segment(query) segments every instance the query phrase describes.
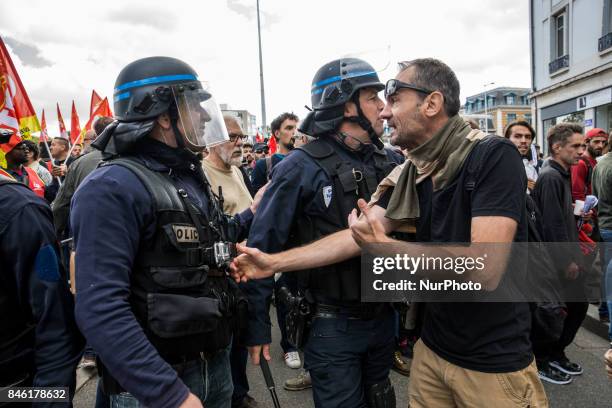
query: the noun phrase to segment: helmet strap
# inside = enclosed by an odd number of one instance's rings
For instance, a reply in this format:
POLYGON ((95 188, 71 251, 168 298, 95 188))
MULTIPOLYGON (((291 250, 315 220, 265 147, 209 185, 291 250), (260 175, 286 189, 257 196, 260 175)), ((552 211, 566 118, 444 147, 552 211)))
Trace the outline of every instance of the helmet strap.
POLYGON ((360 105, 359 98, 360 93, 359 90, 353 94, 351 100, 355 105, 357 109, 357 116, 344 117, 345 119, 360 126, 363 130, 367 132, 371 141, 378 149, 382 149, 384 146, 382 142, 374 130, 371 123, 365 116, 362 110, 360 105))

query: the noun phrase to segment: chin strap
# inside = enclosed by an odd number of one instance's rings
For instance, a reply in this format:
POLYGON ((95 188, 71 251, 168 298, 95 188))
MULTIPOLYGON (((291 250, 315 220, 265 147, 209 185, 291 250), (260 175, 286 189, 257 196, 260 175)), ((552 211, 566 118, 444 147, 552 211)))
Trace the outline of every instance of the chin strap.
POLYGON ((352 98, 352 102, 356 105, 357 111, 357 116, 345 117, 344 119, 349 121, 358 125, 367 132, 372 142, 378 149, 382 149, 384 146, 381 140, 375 132, 370 121, 364 115, 359 102, 359 96, 360 92, 355 92, 352 98))

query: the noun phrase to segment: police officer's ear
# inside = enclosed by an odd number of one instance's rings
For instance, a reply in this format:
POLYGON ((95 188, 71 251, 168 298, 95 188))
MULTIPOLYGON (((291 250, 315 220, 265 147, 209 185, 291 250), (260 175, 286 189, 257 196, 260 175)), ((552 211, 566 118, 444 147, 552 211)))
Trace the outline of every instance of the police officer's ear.
POLYGON ((345 103, 344 108, 344 117, 353 117, 358 116, 358 113, 356 105, 353 101, 349 101, 345 103))
POLYGON ((170 130, 172 126, 170 117, 168 113, 164 113, 159 116, 158 117, 156 121, 159 126, 164 130, 170 130))
POLYGON ((430 94, 426 96, 422 104, 422 110, 424 115, 428 117, 432 118, 436 116, 441 113, 445 114, 444 105, 444 97, 442 93, 438 91, 435 91, 430 94))

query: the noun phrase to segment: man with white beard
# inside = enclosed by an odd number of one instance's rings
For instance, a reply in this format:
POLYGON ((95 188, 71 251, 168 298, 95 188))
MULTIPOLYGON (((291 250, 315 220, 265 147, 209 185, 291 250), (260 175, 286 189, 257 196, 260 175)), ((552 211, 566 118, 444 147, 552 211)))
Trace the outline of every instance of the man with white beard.
POLYGON ((208 156, 202 162, 205 173, 214 193, 219 194, 219 186, 221 186, 224 200, 223 211, 231 215, 236 213, 249 207, 252 202, 252 198, 246 185, 240 169, 242 158, 242 146, 243 142, 247 137, 243 133, 239 124, 235 118, 226 115, 224 119, 230 140, 222 144, 210 147, 208 156))

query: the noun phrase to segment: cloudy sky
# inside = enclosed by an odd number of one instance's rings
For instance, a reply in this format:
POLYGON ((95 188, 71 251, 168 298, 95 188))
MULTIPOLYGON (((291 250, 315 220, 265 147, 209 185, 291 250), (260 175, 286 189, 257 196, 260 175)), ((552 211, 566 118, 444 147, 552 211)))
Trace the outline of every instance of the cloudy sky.
MULTIPOLYGON (((57 1, 25 0, 0 3, 0 35, 6 44, 37 113, 45 109, 50 135, 58 135, 55 105, 58 101, 68 128, 71 102, 75 101, 83 125, 87 119, 92 88, 111 100, 115 78, 122 67, 135 59, 155 55, 166 55, 182 59, 194 67, 202 80, 208 81, 218 102, 228 104, 235 109, 247 109, 261 121, 255 0, 160 1, 156 0, 57 1)), ((530 86, 529 61, 529 23, 527 0, 367 0, 261 0, 265 87, 268 122, 283 111, 293 111, 302 117, 306 112, 304 105, 310 104, 309 88, 314 73, 324 63, 342 56, 361 56, 380 69, 387 67, 380 75, 383 81, 394 76, 397 61, 422 57, 434 57, 443 60, 455 70, 461 83, 463 103, 466 96, 481 92, 485 83, 496 82, 496 86, 530 86)))

